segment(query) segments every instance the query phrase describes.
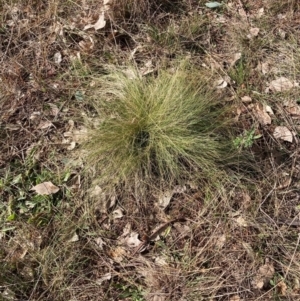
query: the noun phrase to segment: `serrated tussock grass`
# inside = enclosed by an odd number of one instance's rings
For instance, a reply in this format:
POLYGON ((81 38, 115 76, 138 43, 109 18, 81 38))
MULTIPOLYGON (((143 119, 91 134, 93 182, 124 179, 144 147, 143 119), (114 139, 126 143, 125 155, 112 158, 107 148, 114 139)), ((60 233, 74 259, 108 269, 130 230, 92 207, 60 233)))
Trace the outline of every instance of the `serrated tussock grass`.
POLYGON ((156 76, 140 77, 135 73, 114 72, 100 79, 100 85, 94 92, 94 104, 101 121, 95 128, 90 130, 88 141, 86 145, 88 166, 93 167, 100 182, 109 184, 132 183, 137 179, 148 185, 171 185, 182 180, 200 180, 213 181, 224 172, 224 165, 232 154, 232 140, 230 136, 231 118, 222 105, 222 101, 215 97, 199 73, 180 69, 172 73, 161 72, 156 76))

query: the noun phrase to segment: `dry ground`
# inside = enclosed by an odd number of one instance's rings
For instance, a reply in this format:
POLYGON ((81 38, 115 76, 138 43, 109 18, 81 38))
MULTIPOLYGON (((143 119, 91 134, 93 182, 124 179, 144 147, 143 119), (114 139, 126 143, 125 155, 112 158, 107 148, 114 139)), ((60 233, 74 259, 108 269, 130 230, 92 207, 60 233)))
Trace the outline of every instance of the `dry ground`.
POLYGON ((265 300, 300 300, 300 156, 299 151, 300 115, 300 4, 295 0, 236 0, 220 1, 223 5, 214 9, 206 7, 207 1, 133 0, 109 1, 108 6, 97 0, 0 0, 0 203, 0 300, 60 301, 109 300, 159 301, 220 300, 236 301, 265 300), (246 177, 244 170, 232 181, 213 189, 200 187, 192 183, 184 183, 170 191, 148 191, 143 194, 133 190, 111 187, 110 193, 103 194, 86 169, 81 146, 87 122, 93 122, 95 112, 89 101, 96 80, 113 67, 118 68, 134 65, 143 77, 164 69, 176 68, 183 59, 208 74, 222 105, 233 105, 236 122, 236 147, 250 151, 255 160, 246 177), (44 193, 34 186, 46 182, 54 183, 44 193))

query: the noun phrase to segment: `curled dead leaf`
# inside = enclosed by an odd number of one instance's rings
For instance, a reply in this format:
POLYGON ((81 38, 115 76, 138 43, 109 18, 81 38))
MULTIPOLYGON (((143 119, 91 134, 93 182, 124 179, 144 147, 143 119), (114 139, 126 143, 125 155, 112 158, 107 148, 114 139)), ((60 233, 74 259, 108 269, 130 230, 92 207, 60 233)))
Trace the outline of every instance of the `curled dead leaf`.
POLYGON ((259 28, 250 28, 249 33, 247 36, 250 40, 251 39, 257 36, 260 30, 259 28))
POLYGON ((73 140, 67 148, 67 150, 73 150, 76 146, 76 142, 74 141, 73 140))
POLYGON ((49 195, 57 193, 59 190, 60 189, 51 182, 43 182, 31 188, 30 190, 34 190, 38 195, 49 195))
POLYGON ((227 238, 226 240, 226 236, 227 235, 223 234, 221 235, 220 235, 216 238, 215 245, 217 249, 219 249, 223 248, 224 244, 225 245, 227 238))
POLYGON ((274 138, 279 139, 292 143, 293 141, 293 135, 292 133, 287 127, 283 126, 277 126, 274 131, 273 134, 274 138))
POLYGON ((119 208, 117 209, 112 212, 113 218, 114 219, 119 219, 123 217, 123 211, 119 208))
POLYGON ((38 124, 38 129, 46 129, 51 127, 52 125, 53 127, 53 123, 49 121, 45 120, 47 121, 41 121, 39 125, 38 124))
POLYGON ((239 53, 235 53, 233 58, 231 62, 230 63, 230 67, 233 67, 236 63, 236 62, 240 60, 242 56, 242 54, 240 51, 239 53))
POLYGON ((53 57, 55 64, 59 65, 62 61, 62 54, 60 52, 56 52, 53 57))
POLYGON ((299 85, 296 81, 293 82, 287 78, 283 77, 280 77, 272 81, 271 82, 268 88, 268 89, 272 91, 277 92, 287 91, 295 87, 298 87, 299 85))
POLYGON ((100 285, 105 281, 110 280, 112 277, 111 273, 108 273, 104 274, 100 279, 99 277, 96 281, 96 283, 100 285))
POLYGON ((260 267, 255 277, 253 278, 252 283, 253 287, 258 289, 262 289, 265 285, 267 285, 270 280, 273 276, 275 272, 275 270, 273 264, 267 263, 260 267))
POLYGON ((106 244, 101 237, 98 237, 94 239, 94 240, 96 244, 99 248, 101 250, 102 250, 104 245, 106 244))
POLYGON ((156 264, 160 266, 168 266, 167 259, 165 256, 158 256, 155 258, 155 262, 154 260, 155 264, 156 264))
POLYGON ((106 23, 104 16, 104 10, 99 16, 99 17, 96 23, 94 24, 89 24, 85 26, 83 30, 88 30, 86 29, 95 28, 93 29, 97 30, 101 29, 105 27, 106 23))
POLYGON ((73 233, 75 234, 70 238, 68 242, 75 242, 79 241, 79 237, 77 233, 73 233))
POLYGON ((262 107, 258 104, 256 104, 253 109, 253 112, 259 123, 264 126, 271 124, 271 120, 272 121, 270 116, 266 111, 266 107, 262 107))
POLYGON ((169 204, 171 200, 173 195, 173 191, 169 190, 171 191, 166 191, 160 194, 158 200, 158 205, 161 209, 165 209, 169 204))
POLYGON ((138 246, 142 243, 142 241, 138 239, 138 235, 139 236, 137 232, 131 232, 128 237, 127 237, 125 241, 127 245, 131 248, 136 248, 138 246))
POLYGON ((246 227, 248 226, 248 224, 245 219, 241 216, 240 216, 236 218, 235 221, 239 226, 246 227))
POLYGON ((289 100, 285 100, 283 104, 286 111, 290 114, 291 114, 292 117, 300 117, 300 106, 295 102, 297 101, 289 100))
POLYGON ((232 295, 234 296, 230 297, 229 301, 241 301, 240 297, 237 295, 232 295))
POLYGON ((220 79, 215 82, 215 87, 218 89, 222 89, 228 86, 228 85, 227 81, 223 79, 220 79))
POLYGON ((122 262, 123 259, 126 253, 125 249, 119 246, 115 248, 110 250, 108 253, 108 254, 114 261, 119 263, 122 262))
POLYGON ((277 287, 279 292, 282 296, 286 296, 287 286, 286 284, 283 280, 281 281, 278 283, 277 282, 277 287))
POLYGON ((242 102, 247 103, 253 102, 252 101, 251 97, 247 96, 244 96, 241 98, 242 102))

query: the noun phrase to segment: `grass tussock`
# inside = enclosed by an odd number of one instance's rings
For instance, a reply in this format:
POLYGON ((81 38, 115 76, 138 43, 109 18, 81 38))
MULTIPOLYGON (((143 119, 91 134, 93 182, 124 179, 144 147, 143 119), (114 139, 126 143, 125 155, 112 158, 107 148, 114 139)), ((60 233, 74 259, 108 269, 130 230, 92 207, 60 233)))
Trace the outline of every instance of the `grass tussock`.
POLYGON ((141 78, 136 75, 132 78, 121 72, 114 73, 101 80, 101 87, 95 91, 95 104, 102 122, 90 133, 88 145, 88 159, 90 166, 94 166, 101 181, 118 183, 131 181, 137 177, 149 183, 159 182, 171 183, 192 177, 206 179, 211 179, 220 173, 222 164, 231 152, 231 143, 225 133, 228 129, 228 115, 226 123, 224 118, 226 111, 221 105, 221 101, 205 88, 202 80, 197 77, 182 70, 178 70, 172 74, 161 71, 157 77, 141 78))

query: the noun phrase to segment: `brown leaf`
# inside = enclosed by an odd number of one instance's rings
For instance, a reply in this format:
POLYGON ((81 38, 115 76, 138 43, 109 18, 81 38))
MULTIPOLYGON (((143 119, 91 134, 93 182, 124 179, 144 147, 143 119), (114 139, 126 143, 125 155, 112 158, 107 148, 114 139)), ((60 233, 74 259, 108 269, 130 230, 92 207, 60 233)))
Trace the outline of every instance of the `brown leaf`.
POLYGON ((279 292, 282 296, 286 296, 287 285, 286 284, 283 280, 281 281, 278 283, 277 282, 277 287, 279 291, 279 292))
POLYGON ((299 84, 288 79, 284 77, 279 77, 271 82, 268 88, 273 91, 276 92, 288 91, 289 90, 295 87, 298 87, 299 85, 299 84))
POLYGON ((259 28, 250 28, 249 32, 250 33, 246 36, 250 39, 257 36, 260 30, 259 28))
POLYGON ((160 194, 158 200, 158 206, 162 209, 164 210, 169 204, 171 200, 174 193, 174 192, 170 190, 171 191, 165 191, 160 194))
POLYGON ((135 248, 141 244, 142 242, 142 241, 138 239, 139 234, 135 232, 131 232, 127 238, 126 240, 126 244, 131 248, 135 248))
POLYGON ((44 129, 49 128, 54 125, 53 124, 53 123, 47 120, 45 121, 41 121, 39 125, 38 124, 38 129, 44 129))
POLYGON ((49 195, 57 193, 59 190, 60 189, 51 182, 43 182, 31 188, 30 190, 34 190, 38 195, 49 195))
POLYGON ((104 274, 100 279, 99 277, 96 281, 96 283, 100 285, 105 281, 110 280, 112 278, 112 274, 111 273, 108 273, 104 274))
POLYGON ((240 216, 236 218, 235 221, 239 226, 244 227, 248 227, 248 224, 246 220, 241 216, 240 216))
POLYGON ((108 255, 116 262, 120 263, 123 260, 126 253, 125 249, 119 246, 115 247, 117 248, 111 249, 112 250, 108 251, 108 255))
POLYGON ((98 21, 94 24, 89 24, 85 26, 83 30, 88 30, 86 29, 94 28, 96 30, 104 28, 106 24, 106 22, 104 18, 104 12, 102 12, 99 16, 98 21))
POLYGON ((293 135, 292 133, 287 127, 283 126, 277 126, 275 129, 273 134, 274 138, 279 139, 292 143, 293 141, 293 135))
POLYGON ((237 52, 239 53, 235 53, 233 58, 230 62, 230 67, 233 67, 236 63, 242 56, 241 52, 237 52))
POLYGON ((252 101, 251 97, 247 96, 244 96, 241 98, 242 102, 247 103, 253 102, 252 101))
POLYGON ((225 234, 221 234, 223 235, 218 235, 216 238, 215 245, 217 249, 219 249, 223 248, 225 244, 227 239, 225 234))
POLYGON ((259 269, 256 276, 254 278, 252 282, 253 287, 258 289, 262 289, 270 280, 273 276, 275 272, 275 270, 273 264, 267 263, 263 265, 259 268, 259 269))
POLYGON ((271 124, 271 119, 270 115, 266 112, 265 108, 262 108, 258 105, 260 104, 256 104, 253 109, 253 112, 255 116, 258 120, 260 124, 264 126, 267 125, 271 124))

